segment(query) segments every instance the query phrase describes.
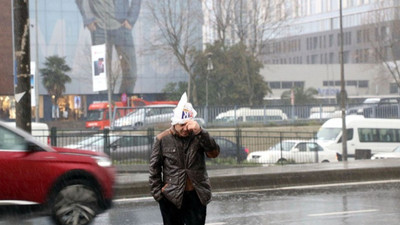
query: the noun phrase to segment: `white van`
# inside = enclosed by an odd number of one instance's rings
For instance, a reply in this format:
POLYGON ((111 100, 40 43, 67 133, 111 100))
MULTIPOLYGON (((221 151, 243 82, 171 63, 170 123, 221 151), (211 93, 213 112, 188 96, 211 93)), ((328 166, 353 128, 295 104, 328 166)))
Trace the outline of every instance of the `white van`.
MULTIPOLYGON (((349 158, 354 157, 356 158, 356 152, 361 154, 370 153, 369 155, 380 152, 390 152, 396 147, 400 145, 400 119, 381 119, 365 118, 359 115, 350 115, 346 117, 347 141, 347 153, 349 158)), ((332 118, 325 122, 320 128, 317 134, 317 142, 321 145, 329 149, 342 153, 342 118, 332 118)))
MULTIPOLYGON (((38 140, 45 144, 49 144, 50 133, 49 130, 48 125, 45 123, 36 122, 32 122, 31 127, 31 134, 38 140)), ((16 123, 14 122, 6 122, 7 125, 11 127, 16 127, 16 123)))
POLYGON ((245 108, 240 108, 235 110, 231 110, 218 114, 216 118, 216 121, 227 122, 232 122, 236 120, 236 121, 241 122, 248 122, 271 121, 287 120, 288 118, 286 114, 280 109, 254 109, 243 107, 245 108))

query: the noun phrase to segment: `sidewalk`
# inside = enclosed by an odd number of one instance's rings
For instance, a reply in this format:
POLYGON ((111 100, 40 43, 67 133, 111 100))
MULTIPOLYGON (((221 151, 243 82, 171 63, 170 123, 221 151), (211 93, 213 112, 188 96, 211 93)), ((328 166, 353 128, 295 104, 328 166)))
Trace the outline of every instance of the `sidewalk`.
MULTIPOLYGON (((317 184, 342 183, 351 182, 396 179, 400 179, 400 159, 394 159, 392 160, 362 160, 332 163, 312 164, 305 164, 278 166, 272 166, 223 168, 214 166, 208 167, 208 172, 211 182, 213 192, 273 188, 317 184)), ((116 199, 136 197, 150 197, 150 190, 149 192, 147 165, 141 165, 137 166, 117 166, 118 173, 116 183, 116 199)))

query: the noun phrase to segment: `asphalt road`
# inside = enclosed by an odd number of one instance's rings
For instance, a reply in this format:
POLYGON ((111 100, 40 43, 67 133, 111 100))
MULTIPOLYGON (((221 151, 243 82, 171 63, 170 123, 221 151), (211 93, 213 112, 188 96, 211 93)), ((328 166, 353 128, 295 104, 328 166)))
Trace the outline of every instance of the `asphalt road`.
MULTIPOLYGON (((300 187, 285 188, 267 191, 223 192, 215 193, 213 200, 208 207, 207 225, 241 225, 245 224, 254 225, 274 224, 341 225, 351 225, 355 224, 372 225, 380 224, 391 225, 397 225, 400 220, 399 210, 400 206, 400 180, 381 181, 346 184, 304 186, 300 187)), ((93 224, 100 225, 114 225, 137 224, 145 225, 162 224, 158 204, 150 198, 137 198, 131 199, 117 200, 113 208, 97 217, 93 224)), ((51 224, 48 217, 23 218, 17 214, 2 216, 0 224, 45 225, 51 224)))

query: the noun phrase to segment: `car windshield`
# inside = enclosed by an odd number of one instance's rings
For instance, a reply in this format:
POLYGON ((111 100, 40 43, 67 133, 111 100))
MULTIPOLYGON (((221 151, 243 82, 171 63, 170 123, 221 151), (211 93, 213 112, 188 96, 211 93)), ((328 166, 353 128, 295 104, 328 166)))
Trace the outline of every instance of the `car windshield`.
POLYGON ((88 113, 87 120, 90 121, 96 121, 103 120, 103 115, 104 111, 102 110, 89 110, 88 113))
POLYGON ((127 114, 126 117, 133 117, 141 113, 143 113, 144 109, 145 108, 141 108, 137 109, 134 111, 127 114))
POLYGON ((92 136, 94 137, 90 137, 81 141, 77 143, 77 145, 82 146, 88 145, 100 139, 102 139, 102 137, 100 136, 92 136))
POLYGON ((320 128, 317 134, 317 140, 335 140, 341 131, 341 128, 322 128, 324 127, 320 128))
POLYGON ((400 154, 400 146, 396 147, 393 151, 394 152, 399 152, 400 154))
POLYGON ((281 146, 281 143, 279 143, 269 149, 269 150, 286 151, 290 151, 290 149, 292 149, 295 144, 295 142, 284 141, 281 146))
MULTIPOLYGON (((90 144, 92 146, 104 146, 104 141, 103 137, 100 137, 99 139, 95 141, 90 144)), ((119 136, 110 136, 110 143, 112 143, 118 139, 119 139, 119 136)))

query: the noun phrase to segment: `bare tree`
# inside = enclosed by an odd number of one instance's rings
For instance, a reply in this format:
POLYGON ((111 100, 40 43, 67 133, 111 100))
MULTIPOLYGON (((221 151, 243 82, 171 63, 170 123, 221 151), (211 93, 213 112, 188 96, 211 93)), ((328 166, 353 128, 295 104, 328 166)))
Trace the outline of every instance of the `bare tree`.
MULTIPOLYGON (((227 44, 242 43, 254 58, 258 58, 262 53, 269 41, 279 34, 281 26, 286 20, 289 14, 285 10, 290 8, 288 4, 284 4, 284 0, 267 0, 263 1, 255 0, 223 0, 219 1, 211 1, 205 4, 211 27, 218 33, 218 41, 220 41, 225 49, 227 44), (231 41, 227 41, 228 37, 231 41)), ((254 97, 254 86, 248 70, 244 64, 241 70, 241 74, 246 77, 247 85, 250 94, 249 99, 249 103, 251 104, 254 97)))
POLYGON ((385 81, 390 84, 391 80, 387 75, 387 71, 395 82, 398 88, 400 88, 400 19, 399 8, 391 5, 391 1, 380 1, 376 3, 376 7, 365 19, 365 24, 362 30, 358 31, 357 37, 357 41, 365 43, 368 47, 363 51, 359 50, 356 56, 358 62, 371 62, 381 64, 384 69, 381 70, 382 72, 376 80, 385 81))
POLYGON ((193 71, 194 61, 194 52, 197 46, 201 46, 201 29, 200 29, 202 22, 202 5, 200 0, 161 0, 157 1, 147 1, 147 6, 149 9, 151 16, 159 30, 160 36, 156 38, 158 44, 157 49, 166 51, 172 53, 189 77, 188 88, 188 99, 192 98, 194 104, 196 105, 198 102, 196 91, 196 85, 193 81, 195 80, 195 75, 193 71))
POLYGON ((215 29, 218 39, 222 44, 223 48, 226 48, 227 44, 226 41, 228 36, 230 36, 229 33, 232 32, 232 28, 233 10, 237 0, 223 0, 221 1, 209 1, 204 4, 204 9, 206 12, 208 20, 206 22, 212 27, 209 29, 215 29))
POLYGON ((207 10, 210 24, 216 32, 218 36, 218 40, 224 45, 228 44, 226 39, 230 38, 230 43, 236 43, 241 42, 245 44, 254 57, 258 57, 269 41, 279 34, 281 26, 286 20, 289 14, 284 10, 289 9, 288 4, 284 4, 284 0, 268 0, 264 1, 254 0, 222 0, 220 1, 212 1, 205 5, 207 10))

